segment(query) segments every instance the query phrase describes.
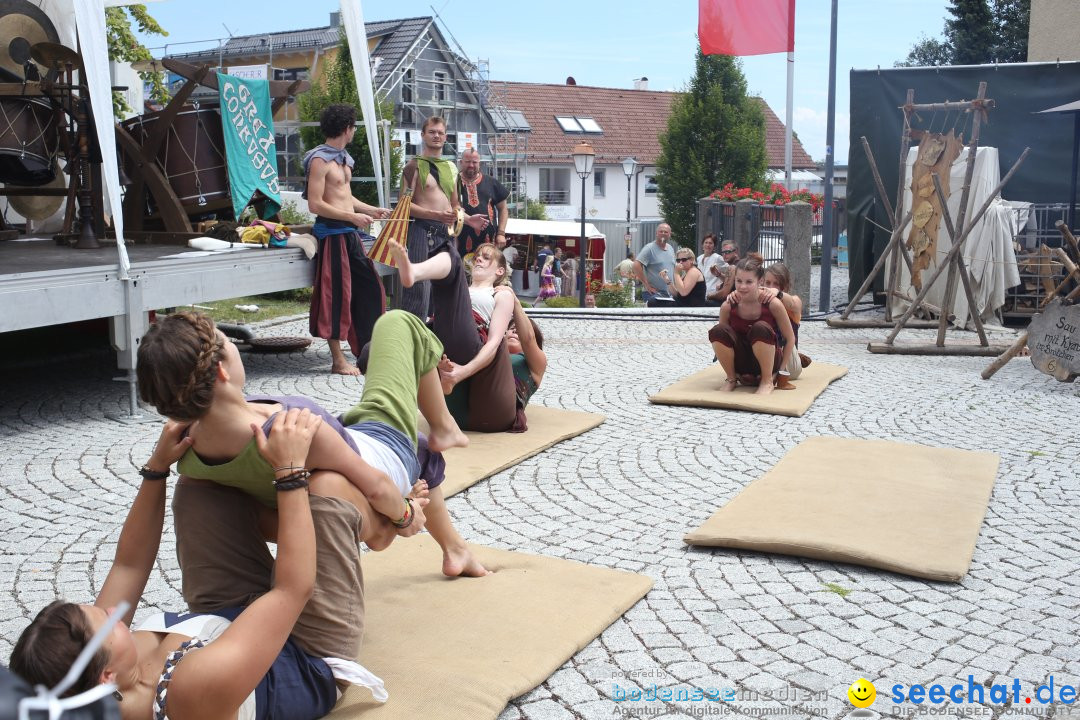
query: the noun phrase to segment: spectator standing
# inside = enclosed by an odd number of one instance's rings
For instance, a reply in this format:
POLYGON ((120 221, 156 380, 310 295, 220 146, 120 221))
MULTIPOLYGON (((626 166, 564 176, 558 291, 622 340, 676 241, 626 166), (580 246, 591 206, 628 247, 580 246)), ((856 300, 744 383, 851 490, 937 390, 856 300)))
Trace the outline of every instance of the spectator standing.
POLYGON ((643 247, 635 261, 635 277, 643 285, 642 298, 648 303, 658 299, 661 303, 673 301, 666 284, 661 275, 661 271, 666 271, 669 277, 674 274, 675 254, 670 242, 671 236, 671 227, 666 223, 662 223, 657 227, 656 239, 643 247))

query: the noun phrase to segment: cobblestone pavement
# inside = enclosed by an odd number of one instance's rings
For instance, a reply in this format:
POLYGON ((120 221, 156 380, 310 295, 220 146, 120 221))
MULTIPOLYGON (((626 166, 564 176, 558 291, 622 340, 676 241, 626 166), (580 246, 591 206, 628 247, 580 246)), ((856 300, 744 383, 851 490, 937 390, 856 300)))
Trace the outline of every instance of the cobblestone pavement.
MULTIPOLYGON (((880 711, 894 683, 1006 683, 1017 677, 1029 691, 1053 674, 1058 685, 1080 682, 1080 574, 1077 567, 1080 532, 1076 519, 1078 441, 1060 430, 1080 415, 1079 386, 1061 384, 1017 358, 988 382, 978 378, 989 358, 869 355, 865 344, 883 339, 884 330, 835 330, 819 322, 803 323, 801 348, 815 359, 847 365, 851 373, 824 393, 802 418, 650 405, 646 395, 708 364, 707 321, 580 320, 542 318, 552 366, 535 403, 607 414, 605 424, 478 484, 448 502, 460 530, 472 542, 644 573, 656 581, 650 594, 534 691, 510 703, 502 718, 537 720, 623 716, 843 717, 850 709, 844 691, 862 675, 878 684, 880 711), (865 568, 749 552, 688 548, 681 538, 803 439, 820 434, 896 440, 1001 453, 1001 468, 969 573, 959 584, 929 582, 865 568), (717 702, 614 702, 615 686, 648 688, 659 687, 774 692, 776 697, 717 702)), ((6 373, 0 410, 0 657, 5 658, 31 614, 58 595, 81 601, 92 597, 106 573, 125 508, 158 431, 154 425, 125 425, 102 417, 126 409, 126 387, 113 381, 112 357, 100 354, 83 367, 67 363, 6 373)), ((318 341, 304 354, 245 356, 250 391, 310 395, 330 408, 344 408, 359 394, 357 381, 330 376, 327 346, 318 341)), ((143 607, 174 608, 181 594, 171 535, 167 532, 143 607)), ((897 342, 932 338, 932 331, 905 331, 897 342)), ((303 321, 277 329, 280 334, 304 333, 303 321)), ((950 331, 950 340, 972 342, 972 334, 950 331)), ((1011 342, 1012 331, 997 331, 996 342, 1011 342)))

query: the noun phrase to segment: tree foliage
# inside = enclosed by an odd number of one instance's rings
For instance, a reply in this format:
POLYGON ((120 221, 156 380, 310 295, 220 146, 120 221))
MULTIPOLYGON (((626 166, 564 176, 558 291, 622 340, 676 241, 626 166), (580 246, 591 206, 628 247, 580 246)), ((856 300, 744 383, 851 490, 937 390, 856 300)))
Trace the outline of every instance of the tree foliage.
POLYGON ((1026 62, 1030 8, 1030 0, 950 0, 949 13, 951 17, 945 21, 944 39, 931 38, 924 35, 913 47, 905 59, 894 63, 898 67, 986 64, 996 62, 1026 62))
POLYGON ((764 189, 767 164, 764 115, 759 98, 748 97, 746 81, 737 58, 721 55, 705 55, 698 48, 695 74, 686 90, 674 100, 666 131, 659 136, 661 150, 657 163, 657 177, 661 213, 672 228, 674 241, 683 246, 695 246, 696 201, 729 182, 764 189))
MULTIPOLYGON (((343 33, 339 49, 318 84, 314 82, 310 90, 299 97, 300 119, 305 122, 318 122, 320 114, 327 106, 337 103, 351 104, 359 109, 359 100, 348 43, 343 33)), ((359 127, 352 142, 345 148, 355 160, 353 176, 374 177, 374 164, 368 149, 366 127, 359 127)), ((351 183, 352 195, 371 205, 378 205, 378 196, 375 184, 370 182, 351 183)), ((301 140, 305 151, 325 142, 325 137, 318 126, 301 128, 301 140)), ((400 177, 402 161, 400 150, 390 148, 390 178, 393 183, 400 177)), ((379 116, 393 121, 393 104, 388 100, 380 102, 376 98, 376 111, 379 116)))
MULTIPOLYGON (((168 34, 148 12, 145 5, 130 5, 122 7, 105 7, 108 56, 110 60, 130 63, 153 59, 150 51, 136 39, 131 27, 131 21, 134 21, 142 33, 151 35, 168 36, 168 34)), ((168 96, 161 73, 139 72, 140 77, 151 85, 151 96, 160 103, 168 102, 168 96)), ((114 115, 121 115, 133 110, 119 92, 113 92, 114 115)))

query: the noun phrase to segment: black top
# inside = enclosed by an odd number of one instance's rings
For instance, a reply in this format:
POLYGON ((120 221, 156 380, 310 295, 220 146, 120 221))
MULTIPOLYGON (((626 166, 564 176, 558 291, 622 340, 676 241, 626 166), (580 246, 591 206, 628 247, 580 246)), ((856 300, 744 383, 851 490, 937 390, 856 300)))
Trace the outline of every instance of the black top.
POLYGON ((685 296, 681 295, 677 292, 673 294, 676 306, 689 307, 701 307, 706 306, 706 281, 703 279, 696 283, 689 293, 685 296))
POLYGON ((458 194, 464 212, 468 215, 482 214, 488 217, 489 224, 483 232, 477 233, 466 225, 458 237, 458 251, 463 257, 468 253, 474 251, 477 245, 487 242, 494 242, 497 228, 496 206, 509 197, 509 190, 495 179, 486 175, 481 175, 480 180, 474 186, 467 181, 462 174, 458 177, 458 194))

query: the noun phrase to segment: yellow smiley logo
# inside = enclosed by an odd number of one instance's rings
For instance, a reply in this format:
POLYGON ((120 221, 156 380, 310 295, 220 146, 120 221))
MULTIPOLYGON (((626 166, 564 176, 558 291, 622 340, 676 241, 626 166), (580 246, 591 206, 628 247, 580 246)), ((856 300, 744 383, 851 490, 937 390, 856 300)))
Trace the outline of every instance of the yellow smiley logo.
POLYGON ((849 687, 847 694, 850 701, 855 707, 862 708, 866 708, 873 704, 876 698, 876 690, 873 684, 866 679, 860 678, 849 687))

